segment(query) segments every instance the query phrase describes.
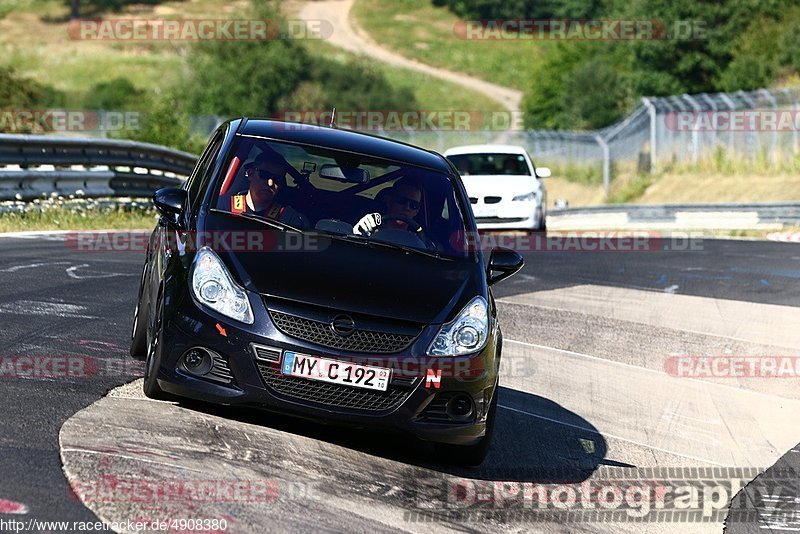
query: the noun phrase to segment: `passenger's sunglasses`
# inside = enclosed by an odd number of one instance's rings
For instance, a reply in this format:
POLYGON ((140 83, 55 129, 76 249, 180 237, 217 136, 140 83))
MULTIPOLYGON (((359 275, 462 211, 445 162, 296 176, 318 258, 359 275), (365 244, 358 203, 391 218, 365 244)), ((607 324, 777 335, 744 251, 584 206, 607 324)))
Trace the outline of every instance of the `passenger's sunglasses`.
POLYGON ((413 210, 419 210, 421 206, 421 203, 417 201, 404 196, 398 194, 394 194, 393 199, 395 203, 402 206, 406 206, 413 210))

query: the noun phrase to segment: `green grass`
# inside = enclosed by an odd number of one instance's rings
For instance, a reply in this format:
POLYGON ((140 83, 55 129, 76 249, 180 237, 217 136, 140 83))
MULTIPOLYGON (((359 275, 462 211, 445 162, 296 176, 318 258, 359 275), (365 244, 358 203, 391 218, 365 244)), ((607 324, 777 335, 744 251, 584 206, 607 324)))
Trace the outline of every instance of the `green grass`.
MULTIPOLYGON (((191 43, 87 41, 69 39, 65 20, 68 14, 67 3, 60 0, 0 0, 0 53, 3 64, 13 66, 19 74, 52 86, 65 93, 66 107, 80 107, 85 94, 94 84, 110 81, 118 77, 127 77, 136 87, 152 90, 162 90, 180 84, 186 73, 185 58, 191 43)), ((480 94, 428 76, 389 66, 380 66, 392 87, 412 89, 421 109, 467 109, 498 110, 502 109, 495 101, 480 94)), ((118 16, 173 18, 219 18, 234 17, 248 9, 249 1, 195 0, 166 2, 157 6, 131 6, 118 16)), ((303 43, 315 54, 346 60, 354 56, 322 41, 308 40, 303 43)))
POLYGON ((431 0, 357 0, 350 14, 357 22, 376 42, 405 56, 432 65, 470 74, 494 83, 523 90, 533 83, 529 76, 532 66, 540 62, 552 43, 521 40, 465 40, 455 36, 454 27, 459 19, 446 8, 434 6, 431 0))
POLYGON ((155 226, 157 219, 156 213, 148 200, 114 206, 102 206, 93 201, 80 199, 68 200, 50 199, 31 203, 18 203, 14 206, 20 211, 0 213, 0 232, 34 231, 47 230, 91 230, 114 229, 151 229, 155 226))
MULTIPOLYGON (((392 86, 396 88, 407 88, 412 90, 420 109, 431 110, 475 110, 500 111, 505 109, 498 102, 479 93, 440 79, 420 73, 383 64, 379 64, 379 68, 392 86)), ((312 53, 345 62, 356 57, 355 54, 350 53, 321 40, 310 40, 305 43, 312 53)))

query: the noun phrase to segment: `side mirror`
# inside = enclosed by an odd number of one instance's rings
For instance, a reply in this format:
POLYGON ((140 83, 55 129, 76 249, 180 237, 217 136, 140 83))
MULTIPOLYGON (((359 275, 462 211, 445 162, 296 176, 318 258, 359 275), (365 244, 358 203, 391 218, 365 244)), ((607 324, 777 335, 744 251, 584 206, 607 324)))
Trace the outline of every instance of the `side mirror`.
POLYGON ((487 269, 488 284, 492 285, 502 280, 511 276, 520 270, 524 264, 524 259, 517 251, 499 247, 492 250, 487 269), (500 274, 492 274, 496 272, 500 274))
POLYGON ((537 178, 547 178, 551 176, 551 172, 550 168, 546 167, 540 167, 535 170, 537 178))
POLYGON ((179 224, 181 215, 187 207, 188 199, 186 190, 175 188, 163 188, 156 191, 153 196, 153 201, 160 214, 168 221, 174 224, 179 224))

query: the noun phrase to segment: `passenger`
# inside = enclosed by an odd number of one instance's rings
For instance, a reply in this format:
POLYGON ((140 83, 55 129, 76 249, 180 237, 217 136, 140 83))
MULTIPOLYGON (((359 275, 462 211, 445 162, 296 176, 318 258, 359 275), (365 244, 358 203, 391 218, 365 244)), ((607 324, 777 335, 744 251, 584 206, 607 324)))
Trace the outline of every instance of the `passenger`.
POLYGON ((245 175, 249 182, 249 188, 231 197, 231 211, 235 213, 248 213, 276 220, 295 227, 309 227, 309 222, 307 217, 284 202, 280 194, 286 187, 286 163, 265 154, 260 154, 245 170, 245 175))

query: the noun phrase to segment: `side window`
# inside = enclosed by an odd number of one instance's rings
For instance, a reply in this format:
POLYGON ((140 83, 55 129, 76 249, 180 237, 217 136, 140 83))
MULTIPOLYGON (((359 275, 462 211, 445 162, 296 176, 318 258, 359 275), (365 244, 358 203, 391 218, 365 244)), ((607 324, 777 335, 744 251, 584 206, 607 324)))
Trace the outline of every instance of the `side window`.
POLYGON ((224 135, 221 131, 212 141, 202 156, 193 176, 189 180, 187 186, 190 208, 192 212, 195 212, 198 199, 201 195, 209 179, 224 139, 224 135))

